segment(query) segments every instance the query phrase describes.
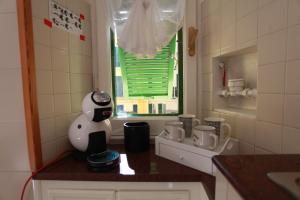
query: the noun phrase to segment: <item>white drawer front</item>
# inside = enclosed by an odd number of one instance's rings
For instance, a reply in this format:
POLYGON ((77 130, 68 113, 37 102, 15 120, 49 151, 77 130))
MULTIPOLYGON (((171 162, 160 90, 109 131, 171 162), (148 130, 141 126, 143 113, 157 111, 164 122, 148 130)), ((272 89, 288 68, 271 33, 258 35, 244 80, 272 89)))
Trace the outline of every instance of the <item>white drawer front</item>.
POLYGON ((163 144, 160 144, 160 153, 159 151, 160 156, 161 156, 174 161, 201 171, 212 174, 212 162, 210 158, 197 154, 179 149, 177 149, 171 146, 163 144))
POLYGON ((117 200, 188 200, 190 199, 189 195, 190 196, 188 191, 121 191, 117 192, 117 200))
POLYGON ((81 190, 75 189, 77 190, 67 189, 49 189, 48 191, 47 198, 45 199, 43 197, 43 200, 87 200, 115 200, 115 191, 106 191, 86 190, 81 190))

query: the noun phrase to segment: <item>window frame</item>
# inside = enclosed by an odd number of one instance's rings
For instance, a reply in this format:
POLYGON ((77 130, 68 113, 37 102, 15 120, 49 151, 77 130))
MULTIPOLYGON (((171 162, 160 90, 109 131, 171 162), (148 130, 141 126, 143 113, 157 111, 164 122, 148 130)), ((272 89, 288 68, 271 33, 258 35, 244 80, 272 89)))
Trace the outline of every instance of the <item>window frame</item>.
POLYGON ((164 114, 131 114, 133 113, 127 114, 127 116, 126 117, 117 115, 116 90, 116 85, 115 80, 116 82, 115 75, 116 72, 115 67, 115 50, 114 52, 115 44, 114 46, 115 42, 114 34, 112 30, 110 30, 110 38, 111 46, 110 44, 111 52, 111 62, 112 90, 112 97, 114 105, 113 108, 113 117, 130 118, 139 117, 158 116, 156 117, 165 116, 177 116, 181 114, 183 114, 183 92, 184 94, 183 87, 183 76, 184 78, 183 61, 184 57, 183 56, 183 28, 182 28, 177 32, 178 36, 177 42, 178 46, 178 75, 179 73, 178 80, 178 94, 179 92, 178 99, 178 112, 176 113, 164 114))

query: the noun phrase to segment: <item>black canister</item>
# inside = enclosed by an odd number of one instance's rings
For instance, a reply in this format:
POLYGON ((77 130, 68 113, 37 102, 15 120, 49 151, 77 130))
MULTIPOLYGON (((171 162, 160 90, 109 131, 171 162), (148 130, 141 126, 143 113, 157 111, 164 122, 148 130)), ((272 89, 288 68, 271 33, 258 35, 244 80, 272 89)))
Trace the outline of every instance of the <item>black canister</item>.
POLYGON ((138 122, 130 123, 128 122, 124 124, 124 138, 125 150, 129 152, 141 152, 146 151, 149 149, 150 139, 150 127, 148 123, 144 122, 138 122))

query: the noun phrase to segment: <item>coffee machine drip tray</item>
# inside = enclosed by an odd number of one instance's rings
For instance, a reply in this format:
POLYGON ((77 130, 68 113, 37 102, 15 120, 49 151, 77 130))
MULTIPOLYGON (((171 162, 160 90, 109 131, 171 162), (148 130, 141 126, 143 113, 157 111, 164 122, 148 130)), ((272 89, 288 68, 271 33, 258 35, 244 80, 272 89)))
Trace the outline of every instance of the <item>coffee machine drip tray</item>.
POLYGON ((87 160, 88 166, 90 170, 98 172, 114 170, 113 169, 119 166, 120 160, 120 154, 116 151, 108 150, 101 153, 97 153, 89 155, 87 158, 87 160))

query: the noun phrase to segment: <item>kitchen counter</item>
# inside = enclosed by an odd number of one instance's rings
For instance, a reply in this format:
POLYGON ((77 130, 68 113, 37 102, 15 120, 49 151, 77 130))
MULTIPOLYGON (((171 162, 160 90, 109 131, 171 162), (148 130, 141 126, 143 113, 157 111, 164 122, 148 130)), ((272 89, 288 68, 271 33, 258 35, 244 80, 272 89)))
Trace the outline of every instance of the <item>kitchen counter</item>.
POLYGON ((300 155, 244 155, 230 156, 221 155, 213 157, 213 162, 216 166, 222 173, 242 197, 246 200, 288 200, 293 199, 290 195, 281 188, 271 181, 267 176, 267 172, 291 172, 300 171, 300 155))
POLYGON ((155 149, 152 144, 149 151, 141 153, 125 153, 122 145, 110 145, 108 149, 117 150, 121 155, 121 161, 120 166, 112 171, 106 172, 92 172, 88 170, 86 162, 73 159, 72 156, 68 156, 53 164, 36 174, 33 178, 35 180, 60 180, 83 181, 110 181, 143 182, 201 182, 206 190, 208 197, 212 200, 214 199, 215 187, 215 178, 210 175, 168 160, 155 155, 155 149))

